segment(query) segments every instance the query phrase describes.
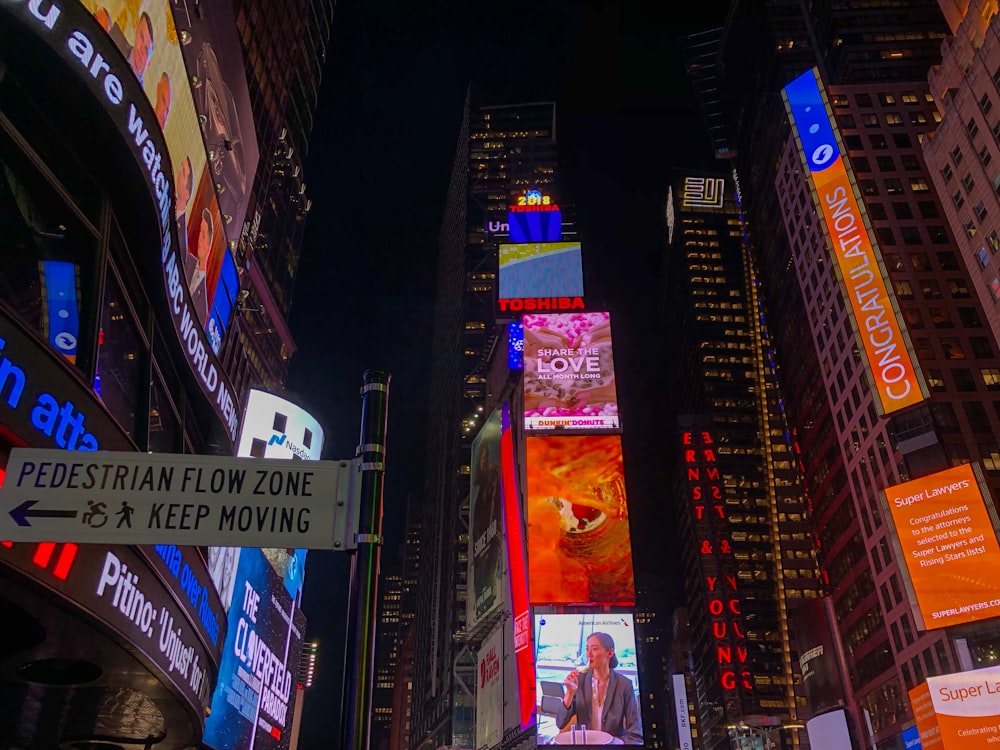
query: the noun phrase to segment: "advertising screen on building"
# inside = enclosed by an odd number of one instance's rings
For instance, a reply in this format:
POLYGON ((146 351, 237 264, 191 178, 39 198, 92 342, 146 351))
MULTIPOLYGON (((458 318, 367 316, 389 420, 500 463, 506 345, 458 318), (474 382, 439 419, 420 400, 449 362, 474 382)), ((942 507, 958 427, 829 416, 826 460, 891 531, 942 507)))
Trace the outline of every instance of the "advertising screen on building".
MULTIPOLYGON (((507 579, 510 587, 511 617, 507 619, 512 630, 512 641, 514 645, 514 663, 516 679, 518 702, 509 702, 517 707, 518 723, 520 730, 526 729, 534 722, 535 702, 534 670, 526 562, 526 554, 516 460, 509 403, 505 401, 501 408, 501 435, 500 439, 502 492, 504 511, 504 535, 506 543, 508 570, 507 579)), ((515 727, 512 721, 508 726, 515 727)))
POLYGON ((909 691, 909 697, 923 750, 979 750, 1000 745, 1000 667, 993 667, 930 677, 925 682, 909 691))
POLYGON ((277 395, 257 389, 251 389, 247 396, 236 455, 245 457, 298 459, 303 460, 321 460, 325 432, 319 422, 303 408, 277 395))
POLYGON ((792 612, 790 620, 795 636, 803 684, 809 708, 814 714, 845 705, 846 699, 834 644, 832 612, 829 597, 802 599, 792 612))
POLYGON ((472 444, 472 460, 470 482, 470 530, 467 580, 471 586, 467 604, 467 628, 472 630, 478 622, 490 616, 503 602, 502 574, 504 567, 504 510, 501 489, 501 414, 496 410, 486 421, 472 444))
POLYGON ((533 605, 561 604, 634 604, 635 595, 628 513, 620 437, 615 435, 598 436, 572 436, 528 437, 526 441, 528 578, 530 600, 533 605))
POLYGON ((841 750, 854 747, 851 739, 846 710, 835 710, 830 712, 813 717, 807 721, 806 728, 811 748, 815 750, 841 750))
MULTIPOLYGON (((616 710, 605 713, 606 722, 599 729, 622 741, 613 744, 641 745, 641 721, 629 722, 625 717, 629 715, 629 709, 621 710, 629 703, 638 711, 640 689, 633 617, 632 613, 587 612, 570 613, 535 613, 534 618, 534 633, 537 653, 536 662, 537 691, 540 696, 549 696, 561 701, 564 691, 564 681, 569 672, 574 671, 586 676, 591 668, 587 655, 587 642, 589 637, 596 633, 608 636, 617 660, 615 674, 629 681, 617 683, 616 688, 628 690, 632 695, 616 692, 605 700, 605 706, 614 704, 616 710), (630 723, 631 736, 627 736, 625 723, 630 723)), ((538 723, 538 744, 569 744, 562 738, 555 739, 561 727, 557 727, 556 702, 543 699, 542 709, 538 723)), ((588 728, 596 729, 592 723, 588 728)))
MULTIPOLYGON (((157 122, 165 137, 170 155, 176 199, 173 213, 181 246, 185 250, 187 282, 193 299, 193 307, 215 353, 219 352, 237 294, 235 265, 228 245, 226 223, 218 201, 216 171, 224 162, 214 158, 218 151, 212 147, 213 161, 208 161, 205 137, 199 124, 199 115, 188 77, 173 14, 166 0, 142 5, 126 0, 85 0, 84 5, 90 10, 124 57, 153 107, 157 122)), ((204 87, 199 87, 199 96, 204 97, 204 87)), ((222 100, 211 105, 219 109, 222 100)))
POLYGON ((508 212, 508 225, 506 229, 513 243, 558 242, 562 240, 562 231, 561 212, 558 204, 553 197, 536 189, 532 189, 511 197, 508 212))
POLYGON ((507 665, 505 649, 505 629, 501 627, 496 629, 481 645, 477 653, 476 729, 475 749, 480 750, 498 746, 504 732, 504 709, 505 701, 504 690, 505 678, 504 671, 507 665))
POLYGON ((613 356, 610 314, 606 312, 551 314, 525 314, 523 318, 524 332, 524 390, 525 428, 529 431, 565 431, 617 432, 620 428, 613 356))
POLYGON ((294 681, 298 667, 305 624, 304 618, 261 550, 246 548, 241 551, 232 603, 229 610, 228 631, 219 671, 219 677, 206 724, 203 743, 215 750, 234 750, 251 747, 261 750, 286 750, 290 745, 295 692, 294 681))
POLYGON ((693 750, 693 739, 691 730, 690 713, 685 677, 683 673, 672 674, 672 684, 677 727, 680 750, 693 750))
POLYGON ((865 353, 865 363, 876 392, 876 401, 882 412, 888 414, 920 402, 929 395, 890 286, 881 256, 841 144, 834 118, 820 87, 818 72, 809 70, 782 89, 786 106, 803 162, 809 175, 816 209, 823 217, 845 298, 848 302, 854 328, 865 353))
POLYGON ((992 501, 972 465, 966 464, 888 488, 883 493, 883 500, 891 517, 915 599, 914 614, 919 628, 927 630, 1000 616, 1000 545, 997 540, 996 515, 992 501))
POLYGON ((563 296, 575 297, 584 295, 582 260, 582 248, 579 242, 501 244, 499 248, 499 281, 498 294, 500 298, 556 297, 563 296))
POLYGON ((187 36, 187 42, 181 47, 189 77, 197 82, 193 90, 195 107, 204 124, 204 135, 211 171, 220 186, 218 198, 224 221, 225 235, 231 243, 238 240, 243 225, 259 155, 241 46, 231 0, 219 0, 209 3, 198 0, 172 0, 174 18, 179 31, 187 36))

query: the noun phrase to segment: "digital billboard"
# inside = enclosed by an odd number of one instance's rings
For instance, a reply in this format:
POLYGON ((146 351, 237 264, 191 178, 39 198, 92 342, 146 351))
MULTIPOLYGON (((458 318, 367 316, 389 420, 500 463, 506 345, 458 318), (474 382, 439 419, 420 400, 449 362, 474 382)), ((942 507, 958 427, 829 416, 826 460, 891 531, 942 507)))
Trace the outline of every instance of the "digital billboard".
POLYGON ((634 604, 635 598, 628 513, 620 436, 615 435, 527 437, 526 442, 527 488, 527 536, 529 596, 532 604, 634 604))
POLYGON ((536 699, 526 561, 526 553, 520 497, 516 470, 517 466, 512 431, 511 414, 508 401, 501 406, 501 428, 500 445, 502 493, 504 512, 504 535, 506 547, 512 616, 506 620, 512 629, 518 701, 509 703, 517 707, 518 723, 510 722, 509 727, 518 726, 522 731, 533 723, 536 699))
POLYGON ((895 533, 915 599, 914 614, 919 628, 928 630, 1000 616, 1000 545, 997 538, 996 512, 984 484, 971 464, 965 464, 887 488, 881 496, 894 525, 895 533))
POLYGON ((295 692, 294 688, 306 620, 261 550, 244 547, 239 556, 236 583, 228 618, 228 631, 220 665, 218 683, 211 702, 211 710, 206 721, 203 743, 216 750, 234 750, 251 746, 260 750, 286 750, 290 745, 295 692))
MULTIPOLYGON (((179 35, 167 0, 142 4, 127 0, 84 0, 84 6, 91 12, 121 53, 154 109, 156 123, 145 123, 146 128, 159 126, 166 140, 173 176, 175 199, 173 217, 177 225, 178 239, 186 254, 187 283, 193 298, 193 308, 214 352, 218 354, 238 290, 235 284, 236 271, 227 240, 224 218, 218 202, 215 168, 207 159, 206 142, 207 132, 203 134, 182 53, 179 35)), ((130 129, 138 138, 143 122, 130 122, 130 129)))
POLYGON ((324 432, 322 427, 312 415, 301 407, 282 397, 259 389, 251 389, 247 396, 236 455, 260 458, 279 458, 309 460, 320 460, 324 442, 324 432))
POLYGON ((809 707, 814 714, 845 705, 846 700, 835 648, 831 602, 827 596, 807 599, 802 599, 792 612, 791 621, 798 653, 803 685, 809 707))
POLYGON ((920 402, 929 395, 889 283, 884 264, 843 150, 833 115, 821 89, 818 71, 813 69, 796 78, 783 89, 783 96, 803 163, 810 178, 815 207, 824 218, 827 238, 833 252, 844 296, 848 302, 853 326, 865 353, 865 362, 881 412, 888 414, 920 402))
POLYGON ((562 232, 561 211, 557 202, 553 197, 536 189, 530 189, 519 195, 512 196, 508 209, 508 220, 506 230, 509 234, 510 240, 515 243, 544 242, 558 242, 562 240, 562 232))
POLYGON ((210 173, 219 186, 218 199, 224 222, 223 226, 230 245, 237 240, 244 222, 259 155, 241 46, 231 0, 218 0, 208 3, 197 0, 171 0, 176 25, 186 40, 181 46, 186 67, 192 81, 195 107, 202 123, 210 173))
POLYGON ((502 244, 498 247, 499 273, 498 296, 505 299, 534 297, 583 296, 584 290, 581 243, 577 242, 502 244))
MULTIPOLYGON (((597 632, 610 637, 617 663, 613 670, 615 674, 628 679, 608 688, 605 700, 605 720, 600 729, 618 739, 612 744, 642 745, 642 733, 638 707, 639 685, 633 613, 602 612, 534 613, 534 634, 536 646, 536 689, 539 695, 552 695, 558 699, 565 693, 564 681, 569 673, 575 671, 586 676, 591 667, 587 655, 587 638, 597 632), (628 690, 632 696, 625 694, 621 690, 628 690)), ((539 717, 537 739, 539 745, 568 744, 566 737, 558 737, 560 728, 557 724, 557 713, 545 710, 539 717)), ((596 729, 593 723, 587 728, 596 729)), ((588 688, 580 688, 585 694, 588 688)))
POLYGON ((556 314, 527 314, 523 315, 524 337, 524 390, 525 428, 529 431, 618 431, 620 427, 614 368, 610 314, 606 312, 556 314))
POLYGON ((992 667, 929 677, 926 682, 908 691, 922 750, 976 750, 1000 744, 1000 667, 992 667))
POLYGON ((470 530, 468 564, 469 597, 467 603, 467 629, 473 629, 476 624, 490 615, 503 603, 502 581, 504 549, 504 536, 503 532, 504 514, 501 483, 501 414, 496 410, 485 422, 472 444, 472 460, 470 482, 470 530))

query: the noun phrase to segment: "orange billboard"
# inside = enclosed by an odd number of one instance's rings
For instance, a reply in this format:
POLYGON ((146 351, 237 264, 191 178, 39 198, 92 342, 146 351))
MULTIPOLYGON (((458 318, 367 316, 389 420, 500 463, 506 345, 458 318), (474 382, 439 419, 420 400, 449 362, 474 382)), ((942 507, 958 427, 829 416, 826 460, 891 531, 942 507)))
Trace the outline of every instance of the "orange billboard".
POLYGON ((891 413, 924 400, 928 395, 894 298, 888 286, 883 262, 850 175, 850 167, 842 152, 834 120, 820 88, 817 71, 811 69, 790 83, 782 90, 798 147, 811 180, 816 208, 823 216, 845 298, 848 302, 855 331, 866 355, 865 362, 876 392, 876 400, 883 413, 891 413))
POLYGON ((909 696, 919 734, 922 750, 973 750, 1000 745, 1000 667, 994 667, 930 677, 922 684, 909 691, 909 696))
POLYGON ((915 616, 923 630, 934 629, 1000 615, 1000 546, 990 510, 992 504, 971 464, 965 464, 885 489, 883 496, 894 525, 916 600, 915 616))
POLYGON ((627 503, 624 479, 621 440, 618 435, 530 437, 526 438, 528 579, 530 603, 534 605, 561 604, 634 604, 635 597, 627 503))

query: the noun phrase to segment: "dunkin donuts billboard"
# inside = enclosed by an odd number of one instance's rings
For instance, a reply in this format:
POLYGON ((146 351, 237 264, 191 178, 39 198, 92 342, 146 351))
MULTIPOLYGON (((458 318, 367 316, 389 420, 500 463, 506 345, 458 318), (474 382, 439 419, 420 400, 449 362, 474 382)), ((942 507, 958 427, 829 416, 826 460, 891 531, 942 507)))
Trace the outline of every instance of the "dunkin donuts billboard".
POLYGON ((524 389, 525 429, 530 432, 620 432, 620 426, 613 357, 610 314, 606 312, 579 312, 552 314, 524 314, 523 319, 524 347, 524 389))

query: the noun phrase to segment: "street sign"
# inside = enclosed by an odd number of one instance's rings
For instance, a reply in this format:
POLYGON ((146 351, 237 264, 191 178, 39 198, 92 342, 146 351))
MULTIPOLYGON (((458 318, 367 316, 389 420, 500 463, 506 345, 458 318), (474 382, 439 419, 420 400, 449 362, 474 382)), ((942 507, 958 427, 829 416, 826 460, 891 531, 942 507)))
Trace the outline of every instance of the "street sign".
POLYGON ((103 451, 90 453, 51 449, 13 448, 0 491, 0 539, 10 541, 40 541, 115 544, 161 544, 328 549, 343 550, 357 547, 361 486, 360 459, 340 461, 305 461, 103 451))

